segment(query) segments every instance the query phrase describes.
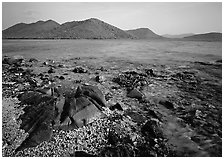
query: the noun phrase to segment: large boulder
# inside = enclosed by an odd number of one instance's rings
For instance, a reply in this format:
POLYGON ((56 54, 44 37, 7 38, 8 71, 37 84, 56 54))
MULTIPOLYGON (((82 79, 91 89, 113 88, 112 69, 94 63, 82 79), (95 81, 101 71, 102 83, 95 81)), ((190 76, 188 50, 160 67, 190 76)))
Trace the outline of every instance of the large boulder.
POLYGON ((52 129, 61 129, 66 130, 75 129, 81 127, 90 123, 96 118, 98 118, 101 114, 102 107, 106 105, 104 96, 100 90, 96 86, 84 85, 78 85, 71 82, 63 82, 50 87, 55 93, 47 93, 44 91, 29 91, 25 92, 18 97, 21 102, 28 105, 24 109, 24 114, 20 116, 21 121, 22 119, 21 129, 24 129, 29 135, 28 137, 22 144, 18 149, 19 150, 28 147, 36 146, 42 142, 47 140, 51 137, 52 129))

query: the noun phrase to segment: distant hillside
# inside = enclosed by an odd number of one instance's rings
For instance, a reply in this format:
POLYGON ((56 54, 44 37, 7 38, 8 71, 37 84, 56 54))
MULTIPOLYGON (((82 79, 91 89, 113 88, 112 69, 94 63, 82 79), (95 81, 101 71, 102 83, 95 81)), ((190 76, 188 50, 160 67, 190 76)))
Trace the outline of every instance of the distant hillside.
POLYGON ((39 21, 35 23, 27 24, 22 23, 18 24, 15 25, 3 31, 3 38, 32 38, 49 39, 55 38, 64 39, 108 39, 133 38, 133 36, 118 28, 99 20, 94 18, 93 18, 82 21, 79 21, 67 22, 61 25, 51 20, 45 22, 43 21, 39 21))
POLYGON ((174 35, 166 34, 162 35, 163 37, 170 38, 184 38, 184 37, 196 35, 192 33, 187 33, 185 34, 180 34, 174 35))
POLYGON ((185 37, 182 39, 186 40, 199 41, 222 41, 222 33, 212 32, 211 33, 201 34, 194 35, 192 36, 185 37))
POLYGON ((130 30, 125 31, 138 39, 156 39, 165 38, 163 37, 158 35, 154 33, 154 32, 147 28, 138 28, 140 29, 130 30))
POLYGON ((49 21, 39 21, 35 23, 28 24, 22 23, 17 24, 3 31, 2 37, 5 38, 44 38, 48 36, 48 32, 61 26, 60 25, 60 24, 52 20, 47 20, 49 21))

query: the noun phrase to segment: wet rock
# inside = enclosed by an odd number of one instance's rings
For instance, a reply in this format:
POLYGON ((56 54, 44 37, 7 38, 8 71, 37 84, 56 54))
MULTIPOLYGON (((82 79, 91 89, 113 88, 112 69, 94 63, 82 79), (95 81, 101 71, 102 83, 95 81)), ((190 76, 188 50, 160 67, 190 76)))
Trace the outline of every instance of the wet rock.
POLYGON ((113 94, 110 92, 108 92, 105 96, 105 100, 108 101, 113 98, 113 94))
POLYGON ((63 73, 63 75, 68 75, 68 73, 63 73))
POLYGON ((48 62, 43 62, 43 65, 48 65, 50 63, 48 62))
POLYGON ((44 88, 40 88, 35 91, 39 91, 38 92, 51 96, 52 96, 54 92, 53 93, 53 88, 49 87, 42 87, 44 88))
POLYGON ((111 131, 111 129, 108 133, 107 138, 109 146, 110 145, 116 145, 119 141, 120 139, 118 135, 115 131, 111 131))
POLYGON ((103 76, 97 75, 99 76, 96 76, 95 80, 100 83, 101 83, 105 81, 105 77, 103 76))
POLYGON ((214 61, 217 63, 222 63, 222 59, 218 60, 214 61))
POLYGON ((62 64, 58 64, 59 69, 60 68, 64 68, 66 66, 62 64))
POLYGON ((55 70, 51 67, 48 71, 49 74, 54 73, 55 73, 55 70))
POLYGON ((30 147, 34 147, 38 145, 44 141, 46 141, 50 139, 52 134, 52 126, 51 124, 54 117, 54 105, 53 107, 54 100, 47 100, 49 101, 39 103, 38 105, 32 105, 26 108, 25 113, 19 118, 22 120, 21 129, 24 129, 29 135, 16 150, 17 151, 23 150, 25 148, 30 147))
POLYGON ((84 151, 76 151, 72 154, 70 154, 70 157, 98 157, 95 155, 91 154, 84 151))
POLYGON ((106 69, 102 66, 97 70, 103 71, 107 71, 107 69, 106 69))
POLYGON ((34 58, 30 58, 29 61, 30 62, 36 62, 34 63, 38 62, 38 60, 34 58))
POLYGON ((130 145, 122 144, 123 145, 112 146, 108 146, 103 148, 99 155, 101 157, 134 157, 135 152, 134 151, 132 147, 130 145))
POLYGON ((144 122, 148 119, 146 117, 138 112, 134 111, 130 111, 130 110, 126 112, 126 115, 130 117, 132 120, 133 121, 139 124, 145 123, 144 122))
POLYGON ((4 57, 3 56, 3 60, 2 63, 5 64, 11 65, 20 66, 24 63, 24 58, 21 56, 20 56, 6 57, 8 56, 4 57))
POLYGON ((59 78, 60 80, 64 80, 66 78, 64 76, 60 76, 59 78))
POLYGON ((117 109, 118 110, 123 111, 123 110, 122 106, 118 103, 116 103, 116 104, 110 107, 109 109, 113 111, 113 110, 117 109))
POLYGON ((153 71, 153 69, 145 69, 146 74, 153 77, 156 77, 156 75, 153 71))
MULTIPOLYGON (((142 126, 141 131, 144 136, 151 141, 152 141, 156 138, 163 138, 163 135, 160 127, 159 126, 158 122, 154 120, 150 120, 152 119, 149 120, 142 126)), ((154 142, 153 142, 154 144, 156 143, 154 142)))
POLYGON ((173 103, 170 102, 166 100, 160 100, 159 103, 160 104, 164 106, 168 109, 174 109, 174 107, 173 103))
POLYGON ((97 115, 101 114, 101 110, 94 104, 89 100, 88 99, 83 97, 79 97, 79 98, 73 100, 73 101, 70 105, 69 116, 71 116, 73 123, 71 123, 71 125, 73 124, 78 127, 81 127, 86 125, 91 122, 92 119, 97 115))
POLYGON ((130 91, 127 95, 127 97, 139 99, 142 99, 143 98, 143 94, 139 91, 136 89, 134 89, 130 91))
POLYGON ((106 101, 104 96, 100 90, 99 91, 98 87, 89 85, 84 85, 82 86, 77 88, 76 96, 85 95, 95 100, 98 104, 102 106, 106 106, 106 101))
POLYGON ((87 73, 88 71, 82 67, 80 65, 79 67, 75 67, 72 71, 72 72, 77 73, 87 73))
POLYGON ((20 94, 19 93, 18 98, 22 103, 30 105, 37 105, 42 102, 49 101, 47 100, 52 100, 53 98, 53 97, 46 95, 42 94, 41 92, 33 91, 27 91, 22 94, 20 94))

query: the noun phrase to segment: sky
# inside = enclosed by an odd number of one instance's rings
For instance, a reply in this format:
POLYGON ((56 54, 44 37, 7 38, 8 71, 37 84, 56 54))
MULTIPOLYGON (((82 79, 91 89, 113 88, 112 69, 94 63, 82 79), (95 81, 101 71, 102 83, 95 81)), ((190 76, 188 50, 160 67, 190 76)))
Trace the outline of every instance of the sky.
POLYGON ((51 19, 61 24, 70 21, 78 21, 90 18, 97 18, 105 22, 124 30, 140 28, 148 28, 160 35, 167 34, 199 33, 216 32, 222 32, 222 6, 221 2, 156 2, 86 2, 2 2, 2 28, 3 30, 18 23, 31 23, 40 20, 47 20, 51 19))

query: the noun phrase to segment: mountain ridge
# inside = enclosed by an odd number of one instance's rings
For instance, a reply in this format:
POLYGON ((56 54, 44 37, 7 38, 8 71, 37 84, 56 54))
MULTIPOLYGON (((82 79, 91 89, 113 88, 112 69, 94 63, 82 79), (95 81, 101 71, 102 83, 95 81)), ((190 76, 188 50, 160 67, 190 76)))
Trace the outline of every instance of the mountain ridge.
POLYGON ((172 40, 172 39, 176 40, 211 41, 222 41, 222 33, 214 32, 202 34, 187 34, 175 35, 169 37, 169 35, 158 35, 148 28, 140 28, 129 30, 123 30, 119 28, 96 18, 90 18, 85 20, 79 21, 73 21, 67 22, 60 24, 55 21, 50 19, 45 21, 41 20, 31 23, 19 23, 12 26, 2 31, 2 39, 147 39, 161 39, 172 40))
POLYGON ((125 31, 127 32, 135 37, 139 39, 158 39, 165 38, 161 36, 156 34, 151 30, 148 28, 136 28, 138 29, 129 30, 125 31))

